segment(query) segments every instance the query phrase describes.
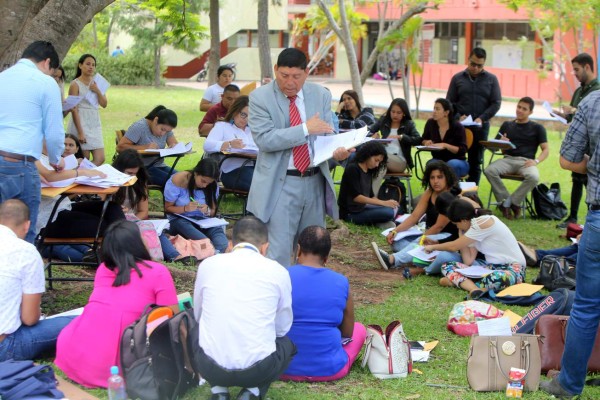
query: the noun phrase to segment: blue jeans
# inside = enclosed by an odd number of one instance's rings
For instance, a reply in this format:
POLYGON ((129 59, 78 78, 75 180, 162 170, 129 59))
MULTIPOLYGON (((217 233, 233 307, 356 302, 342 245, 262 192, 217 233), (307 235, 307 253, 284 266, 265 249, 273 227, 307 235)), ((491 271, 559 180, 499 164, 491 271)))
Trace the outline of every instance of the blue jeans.
POLYGON ((574 244, 569 246, 561 248, 556 249, 544 250, 536 250, 536 255, 539 267, 539 263, 544 256, 549 255, 561 256, 566 258, 572 261, 573 263, 577 264, 577 258, 579 246, 578 244, 574 244))
POLYGON ((429 266, 425 267, 425 273, 428 275, 442 275, 442 266, 449 262, 462 262, 461 253, 457 252, 441 251, 432 263, 429 266))
POLYGON ((561 363, 561 370, 558 378, 561 385, 564 389, 574 395, 580 394, 583 389, 587 372, 587 365, 593 348, 600 319, 600 267, 600 211, 594 211, 590 210, 587 215, 584 230, 579 245, 578 261, 576 272, 576 279, 577 283, 574 302, 567 328, 565 347, 561 363))
POLYGON ((384 222, 393 221, 395 216, 395 212, 394 209, 388 207, 372 205, 367 205, 361 212, 350 213, 344 218, 346 221, 354 223, 358 225, 371 225, 384 222))
POLYGON ((165 261, 172 261, 178 257, 180 256, 180 254, 173 245, 164 233, 163 233, 159 235, 159 238, 165 261))
MULTIPOLYGON (((467 175, 469 171, 469 163, 465 160, 456 159, 453 159, 446 161, 446 163, 455 173, 458 179, 467 175)), ((440 161, 436 159, 432 159, 427 162, 427 164, 428 164, 433 161, 440 161)))
MULTIPOLYGON (((164 187, 166 183, 170 176, 169 173, 172 167, 164 165, 165 166, 154 166, 147 169, 149 177, 149 184, 156 185, 160 185, 158 186, 164 187)), ((177 172, 176 170, 173 170, 173 174, 177 172)))
POLYGON ((18 199, 24 202, 29 208, 31 225, 25 239, 28 243, 33 243, 36 235, 35 229, 41 198, 40 178, 34 162, 22 161, 7 161, 4 156, 0 156, 0 203, 10 199, 18 199))
POLYGON ((213 244, 216 250, 220 253, 224 253, 228 246, 228 240, 222 227, 215 227, 206 229, 202 229, 197 225, 183 218, 179 218, 170 219, 170 230, 173 235, 179 234, 180 235, 187 239, 196 240, 204 239, 208 237, 213 244))
POLYGON ((228 173, 221 173, 221 180, 223 184, 226 188, 245 191, 249 191, 252 180, 254 170, 254 166, 242 166, 244 167, 237 168, 228 173))
POLYGON ((42 252, 42 256, 49 258, 53 258, 69 262, 81 262, 85 253, 90 250, 90 246, 82 245, 55 245, 51 247, 49 246, 44 248, 42 252))
POLYGON ((73 317, 57 317, 52 319, 42 320, 32 326, 21 325, 16 331, 8 335, 0 344, 0 361, 4 361, 9 359, 20 360, 31 360, 39 358, 43 354, 55 350, 57 338, 61 330, 72 321, 73 317))

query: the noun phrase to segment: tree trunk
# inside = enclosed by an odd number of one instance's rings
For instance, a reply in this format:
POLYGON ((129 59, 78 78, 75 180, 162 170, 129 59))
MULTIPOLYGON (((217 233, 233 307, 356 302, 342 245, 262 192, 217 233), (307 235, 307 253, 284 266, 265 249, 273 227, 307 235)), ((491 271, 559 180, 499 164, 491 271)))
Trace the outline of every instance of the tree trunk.
POLYGON ((155 45, 154 54, 154 75, 155 87, 158 87, 157 88, 161 86, 161 46, 157 45, 155 45))
POLYGON ((259 56, 261 72, 261 82, 265 82, 265 78, 271 79, 273 76, 270 51, 268 20, 268 6, 269 8, 268 0, 258 0, 258 38, 259 56))
POLYGON ((346 49, 347 57, 349 65, 352 85, 353 90, 357 92, 361 104, 365 104, 362 91, 362 85, 360 73, 354 45, 352 41, 350 29, 345 7, 344 0, 339 0, 339 7, 341 23, 342 40, 346 49))
POLYGON ((217 70, 220 65, 221 54, 220 53, 220 34, 219 11, 219 0, 210 0, 209 18, 210 22, 211 49, 209 55, 209 67, 207 80, 209 85, 216 83, 217 75, 217 70))
POLYGON ((32 42, 38 40, 44 40, 49 41, 53 44, 62 60, 73 43, 85 25, 99 12, 115 0, 0 0, 0 11, 1 9, 0 23, 3 33, 0 37, 0 71, 8 68, 19 59, 24 49, 32 42))

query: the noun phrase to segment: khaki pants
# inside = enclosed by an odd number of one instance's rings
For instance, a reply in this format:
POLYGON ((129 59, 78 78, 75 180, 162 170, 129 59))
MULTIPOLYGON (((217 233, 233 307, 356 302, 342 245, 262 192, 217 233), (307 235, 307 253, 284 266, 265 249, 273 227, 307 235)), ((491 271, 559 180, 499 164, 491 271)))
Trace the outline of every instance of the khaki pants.
POLYGON ((484 173, 490 183, 497 202, 502 202, 510 197, 512 204, 517 206, 521 204, 525 198, 539 182, 539 171, 536 166, 524 167, 524 163, 529 159, 522 157, 506 156, 502 159, 496 160, 485 169, 484 173), (509 193, 500 176, 503 174, 519 174, 524 176, 524 180, 512 194, 509 193))

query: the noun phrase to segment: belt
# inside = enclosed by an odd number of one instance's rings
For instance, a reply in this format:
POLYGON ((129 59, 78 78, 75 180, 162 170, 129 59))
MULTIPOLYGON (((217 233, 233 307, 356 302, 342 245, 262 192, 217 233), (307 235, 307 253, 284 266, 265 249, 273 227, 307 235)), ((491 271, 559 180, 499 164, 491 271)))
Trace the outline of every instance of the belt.
POLYGON ((600 205, 596 204, 592 204, 594 205, 589 205, 589 210, 596 211, 596 210, 600 210, 600 205))
POLYGON ((314 168, 309 168, 304 171, 304 173, 302 173, 298 170, 294 169, 291 169, 287 170, 286 175, 290 176, 303 177, 308 177, 313 176, 319 173, 321 168, 317 167, 312 167, 314 168))
POLYGON ((38 160, 35 157, 13 153, 0 150, 0 156, 2 156, 6 158, 10 158, 21 161, 34 162, 38 160))

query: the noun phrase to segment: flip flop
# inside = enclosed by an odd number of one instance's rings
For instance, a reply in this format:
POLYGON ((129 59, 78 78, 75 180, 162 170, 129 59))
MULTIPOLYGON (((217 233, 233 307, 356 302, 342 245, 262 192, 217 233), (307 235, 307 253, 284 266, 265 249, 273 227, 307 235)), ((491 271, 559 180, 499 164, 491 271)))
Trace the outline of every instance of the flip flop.
POLYGON ((475 289, 470 292, 469 293, 469 299, 473 300, 477 300, 481 298, 481 297, 485 295, 486 291, 479 289, 475 289))

